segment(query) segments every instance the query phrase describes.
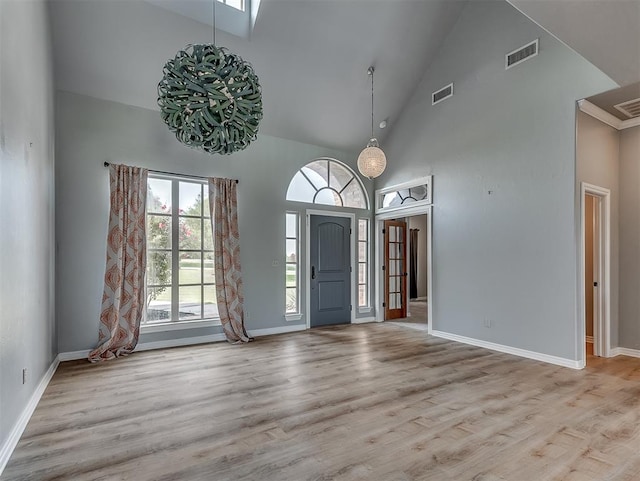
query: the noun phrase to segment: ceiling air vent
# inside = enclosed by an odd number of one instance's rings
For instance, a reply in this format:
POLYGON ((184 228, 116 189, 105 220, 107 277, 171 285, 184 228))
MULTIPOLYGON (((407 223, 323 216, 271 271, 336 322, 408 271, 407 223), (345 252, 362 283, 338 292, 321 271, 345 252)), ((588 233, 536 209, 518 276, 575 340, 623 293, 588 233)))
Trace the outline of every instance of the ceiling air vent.
POLYGON ((529 59, 537 55, 538 55, 538 50, 539 40, 537 39, 532 42, 506 55, 506 59, 505 68, 508 69, 529 59))
POLYGON ((432 93, 432 105, 434 105, 445 100, 446 99, 453 96, 453 83, 450 84, 432 93))
POLYGON ((615 108, 630 118, 640 117, 640 98, 628 101, 614 105, 615 108))

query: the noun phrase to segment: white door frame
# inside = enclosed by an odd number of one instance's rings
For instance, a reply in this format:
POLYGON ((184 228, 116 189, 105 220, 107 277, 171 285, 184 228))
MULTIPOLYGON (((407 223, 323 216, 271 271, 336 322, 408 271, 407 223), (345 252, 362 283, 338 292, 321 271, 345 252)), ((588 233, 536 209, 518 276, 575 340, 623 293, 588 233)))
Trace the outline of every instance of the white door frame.
POLYGON ((599 271, 598 288, 595 295, 596 305, 594 316, 594 354, 603 357, 610 357, 610 318, 611 314, 610 273, 611 240, 610 211, 610 190, 605 188, 584 182, 581 182, 580 202, 581 206, 580 225, 581 246, 580 253, 580 322, 578 328, 578 338, 580 342, 580 358, 582 367, 586 365, 586 315, 585 302, 586 298, 585 283, 585 229, 586 225, 585 212, 585 195, 591 195, 598 198, 600 226, 598 255, 599 263, 597 270, 599 271))
POLYGON ((384 300, 384 275, 382 268, 384 257, 384 239, 382 234, 382 230, 384 226, 384 220, 427 214, 427 289, 428 335, 432 332, 434 323, 433 318, 433 300, 432 291, 433 287, 432 278, 433 267, 432 258, 432 205, 421 205, 417 206, 407 205, 409 206, 397 208, 391 212, 383 212, 375 216, 376 233, 375 237, 376 247, 377 245, 375 263, 378 275, 376 276, 377 280, 375 288, 375 295, 378 321, 384 321, 384 309, 382 305, 384 300))
POLYGON ((356 279, 355 274, 357 270, 353 267, 358 264, 355 261, 356 250, 354 230, 356 229, 355 220, 355 214, 344 212, 328 211, 312 209, 307 209, 305 214, 306 234, 305 246, 306 258, 306 267, 305 271, 306 283, 306 305, 305 309, 306 315, 306 328, 310 330, 310 289, 310 274, 311 270, 310 263, 310 215, 316 215, 338 217, 350 219, 350 252, 351 277, 350 300, 351 308, 350 323, 354 324, 357 305, 354 309, 354 303, 356 290, 355 283, 356 279))

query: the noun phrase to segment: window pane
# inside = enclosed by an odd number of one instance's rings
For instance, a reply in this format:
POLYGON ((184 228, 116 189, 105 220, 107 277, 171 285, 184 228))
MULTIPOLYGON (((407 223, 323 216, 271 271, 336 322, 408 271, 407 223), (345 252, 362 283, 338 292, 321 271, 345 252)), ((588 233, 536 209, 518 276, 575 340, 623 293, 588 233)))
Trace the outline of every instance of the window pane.
POLYGON ((184 182, 179 182, 179 214, 200 216, 202 212, 202 184, 198 183, 184 182))
POLYGON ((335 191, 327 188, 319 191, 315 197, 314 203, 335 206, 341 206, 343 205, 341 196, 335 191))
POLYGON ((179 285, 190 284, 202 284, 202 267, 201 254, 194 252, 180 252, 179 271, 179 285))
POLYGON ((316 190, 302 174, 299 171, 293 178, 289 185, 287 192, 286 199, 292 201, 296 201, 312 203, 316 190))
POLYGON ((419 201, 419 200, 423 200, 428 197, 427 196, 428 192, 427 186, 428 185, 424 184, 422 185, 413 187, 409 189, 412 197, 419 201))
POLYGON ((286 213, 286 237, 295 238, 297 237, 297 214, 291 213, 286 213))
POLYGON ((172 188, 171 186, 172 182, 168 180, 152 178, 148 178, 147 207, 147 213, 170 213, 172 204, 171 200, 172 188))
POLYGON ((329 179, 329 186, 333 188, 338 191, 340 191, 355 177, 348 170, 341 165, 335 162, 331 162, 330 166, 329 179))
POLYGON ((217 306, 215 286, 211 285, 212 286, 204 286, 204 318, 218 318, 219 314, 217 306))
POLYGON ((383 202, 383 207, 391 207, 398 206, 402 204, 402 200, 399 196, 397 192, 392 192, 384 195, 383 202))
POLYGON ((360 307, 367 306, 368 302, 367 303, 366 286, 364 285, 359 285, 358 287, 359 291, 358 300, 358 304, 360 307))
POLYGON ((361 284, 365 284, 367 281, 367 268, 366 263, 359 263, 359 271, 358 282, 361 284))
POLYGON ((358 208, 366 208, 366 202, 364 196, 363 191, 358 182, 354 180, 354 181, 349 184, 342 193, 343 203, 344 201, 344 206, 358 208))
POLYGON ((368 239, 368 220, 366 219, 359 219, 358 222, 358 239, 363 241, 368 239))
POLYGON ((242 11, 244 11, 243 4, 242 0, 225 0, 225 2, 227 5, 242 11))
POLYGON ((203 211, 203 216, 207 218, 210 218, 210 214, 209 195, 209 189, 208 185, 204 185, 203 188, 203 199, 202 203, 203 211))
POLYGON ((147 285, 171 285, 171 252, 159 251, 147 251, 147 285))
POLYGON ((366 262, 367 258, 367 251, 366 246, 368 245, 364 242, 358 242, 358 258, 359 262, 366 262))
POLYGON ((147 288, 147 298, 148 302, 147 306, 146 319, 146 323, 155 322, 163 322, 170 321, 171 315, 171 302, 170 298, 171 292, 171 287, 162 287, 158 288, 147 288))
POLYGON ((289 262, 297 262, 297 240, 295 239, 287 239, 286 242, 286 261, 289 262))
POLYGON ((286 267, 286 287, 296 287, 297 285, 297 265, 287 264, 286 267))
POLYGON ((286 313, 293 313, 297 312, 297 288, 286 288, 286 313))
POLYGON ((200 250, 202 246, 201 232, 202 228, 202 218, 191 218, 179 217, 179 227, 178 231, 179 239, 179 248, 189 250, 200 250))
POLYGON ((193 320, 201 318, 201 286, 188 286, 179 288, 179 320, 193 320))
POLYGON ((204 250, 214 250, 214 247, 212 235, 212 224, 209 218, 204 219, 204 224, 203 229, 204 227, 203 238, 204 242, 203 247, 204 250))
POLYGON ((308 178, 318 190, 324 187, 328 187, 328 161, 324 160, 320 160, 311 162, 301 169, 308 178))
POLYGON ((147 247, 150 249, 156 248, 157 249, 171 249, 171 217, 167 216, 153 215, 147 215, 147 247))
POLYGON ((209 252, 204 254, 203 266, 204 274, 204 283, 215 283, 214 253, 209 252))

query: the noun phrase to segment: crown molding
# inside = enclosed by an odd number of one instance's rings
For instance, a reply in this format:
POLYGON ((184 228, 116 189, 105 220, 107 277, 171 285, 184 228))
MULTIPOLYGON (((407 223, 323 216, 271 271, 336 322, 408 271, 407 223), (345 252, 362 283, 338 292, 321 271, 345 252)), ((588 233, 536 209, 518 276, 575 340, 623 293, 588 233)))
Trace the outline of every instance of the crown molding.
POLYGON ((623 121, 599 107, 593 104, 587 100, 583 99, 578 101, 579 110, 606 124, 620 131, 632 127, 640 126, 640 117, 623 121))

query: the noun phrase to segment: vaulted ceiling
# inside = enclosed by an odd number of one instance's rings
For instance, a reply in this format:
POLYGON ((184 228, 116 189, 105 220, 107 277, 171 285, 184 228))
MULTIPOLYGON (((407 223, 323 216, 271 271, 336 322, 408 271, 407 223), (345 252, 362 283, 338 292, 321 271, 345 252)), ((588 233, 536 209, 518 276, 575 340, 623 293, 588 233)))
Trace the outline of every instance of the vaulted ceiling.
MULTIPOLYGON (((382 140, 402 111, 468 0, 262 0, 257 21, 249 40, 217 31, 217 44, 228 48, 253 64, 262 84, 265 115, 259 132, 297 141, 357 152, 365 145, 370 135, 370 80, 365 71, 371 65, 375 66, 375 134, 382 140), (390 127, 381 132, 378 123, 386 118, 390 127)), ((165 62, 188 43, 210 43, 212 36, 211 17, 196 20, 143 0, 111 1, 51 0, 51 7, 57 87, 63 90, 156 110, 156 89, 165 62)), ((517 7, 622 85, 640 80, 640 0, 509 0, 517 7)), ((176 3, 174 10, 180 10, 179 0, 162 0, 176 3)))

